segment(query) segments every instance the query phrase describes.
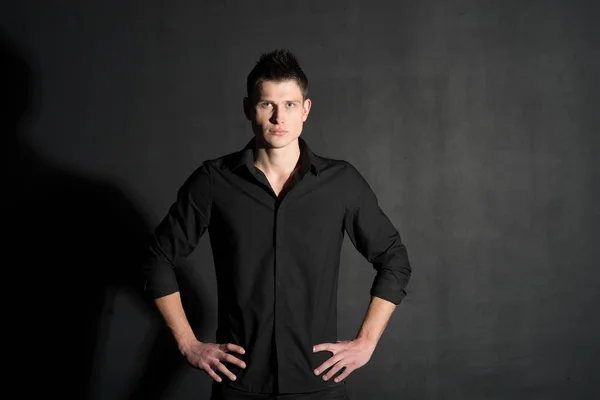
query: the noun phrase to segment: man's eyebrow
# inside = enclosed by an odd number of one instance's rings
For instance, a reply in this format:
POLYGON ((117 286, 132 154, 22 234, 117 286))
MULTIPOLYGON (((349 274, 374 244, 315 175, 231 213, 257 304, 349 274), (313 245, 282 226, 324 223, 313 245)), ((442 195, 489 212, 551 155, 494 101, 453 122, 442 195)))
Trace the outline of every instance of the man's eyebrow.
MULTIPOLYGON (((301 103, 301 100, 284 100, 281 102, 288 103, 301 103)), ((260 98, 256 101, 261 102, 269 102, 273 103, 275 101, 264 98, 260 98)))

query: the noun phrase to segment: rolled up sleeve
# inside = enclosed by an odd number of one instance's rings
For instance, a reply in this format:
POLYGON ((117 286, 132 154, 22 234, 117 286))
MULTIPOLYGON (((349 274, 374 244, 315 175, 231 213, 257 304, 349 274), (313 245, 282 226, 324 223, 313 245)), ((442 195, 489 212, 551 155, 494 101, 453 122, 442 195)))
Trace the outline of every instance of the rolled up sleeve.
POLYGON ((176 199, 165 216, 155 229, 151 237, 142 271, 144 280, 144 291, 153 298, 161 297, 178 291, 179 287, 176 276, 175 269, 197 246, 209 225, 212 200, 211 179, 207 166, 203 165, 193 172, 178 190, 176 199))
POLYGON ((348 168, 349 178, 348 183, 349 193, 344 220, 344 228, 356 249, 371 263, 377 272, 369 293, 398 305, 406 295, 406 288, 412 272, 407 250, 398 231, 380 207, 376 196, 367 182, 355 168, 349 164, 348 168))

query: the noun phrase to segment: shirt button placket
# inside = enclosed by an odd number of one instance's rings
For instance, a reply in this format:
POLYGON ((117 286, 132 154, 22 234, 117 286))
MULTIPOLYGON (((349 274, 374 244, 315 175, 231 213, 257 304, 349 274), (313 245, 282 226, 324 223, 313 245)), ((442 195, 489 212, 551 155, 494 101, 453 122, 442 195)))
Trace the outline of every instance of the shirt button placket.
MULTIPOLYGON (((282 261, 282 237, 283 211, 280 203, 276 203, 275 212, 275 223, 274 228, 275 250, 275 264, 274 268, 275 280, 275 286, 274 290, 275 300, 274 310, 275 318, 275 327, 276 353, 280 353, 284 350, 281 347, 281 334, 282 318, 286 315, 281 311, 282 303, 281 295, 282 291, 281 283, 282 261)), ((279 354, 276 355, 278 361, 277 365, 281 365, 279 354)), ((281 373, 277 373, 277 377, 281 377, 281 373)), ((280 387, 281 382, 277 382, 277 386, 280 387)))
POLYGON ((282 238, 283 210, 281 206, 277 205, 275 211, 276 215, 275 218, 276 222, 275 227, 275 245, 276 261, 275 270, 276 286, 280 287, 281 281, 280 276, 281 270, 281 260, 282 238))

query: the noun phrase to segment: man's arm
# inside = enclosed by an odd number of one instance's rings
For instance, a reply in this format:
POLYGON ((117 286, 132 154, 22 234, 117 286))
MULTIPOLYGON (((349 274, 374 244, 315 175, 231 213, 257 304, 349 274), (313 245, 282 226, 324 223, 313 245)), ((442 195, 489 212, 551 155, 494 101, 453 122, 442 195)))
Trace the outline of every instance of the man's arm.
POLYGON ((186 316, 184 310, 179 291, 159 298, 154 300, 156 306, 175 339, 180 352, 193 367, 204 370, 210 377, 218 382, 222 382, 222 378, 215 372, 219 372, 234 381, 237 377, 225 366, 224 362, 229 362, 245 369, 245 363, 238 358, 228 353, 234 352, 240 354, 244 354, 245 350, 240 346, 229 343, 225 344, 209 343, 200 342, 196 337, 186 316))
POLYGON ((190 325, 184 310, 179 291, 156 299, 155 298, 154 302, 165 323, 170 330, 176 342, 180 352, 185 353, 185 350, 191 346, 196 341, 196 337, 190 325))
POLYGON ((395 304, 375 296, 372 296, 369 306, 360 329, 355 339, 363 342, 368 346, 375 348, 387 325, 396 306, 395 304))
POLYGON ((212 206, 212 196, 211 179, 207 167, 203 165, 191 174, 177 192, 176 200, 172 204, 167 213, 155 229, 151 238, 142 272, 144 280, 144 290, 153 300, 179 291, 179 286, 176 275, 175 270, 192 252, 197 246, 201 238, 208 230, 212 206))
POLYGON ((410 278, 412 270, 406 249, 397 230, 379 206, 377 198, 367 182, 353 166, 348 164, 347 182, 349 195, 344 222, 344 228, 356 249, 371 263, 377 272, 370 290, 371 300, 360 330, 354 340, 335 343, 326 343, 315 346, 314 351, 330 351, 333 355, 313 372, 318 375, 331 368, 322 378, 327 380, 342 371, 334 380, 338 382, 346 378, 350 373, 368 362, 396 307, 406 295, 405 289, 410 278))
MULTIPOLYGON (((406 289, 412 273, 412 268, 408 256, 407 250, 398 231, 379 205, 378 199, 368 183, 354 167, 348 164, 348 185, 352 193, 348 200, 344 222, 344 229, 347 233, 354 246, 367 261, 372 265, 376 272, 370 291, 372 298, 379 298, 395 305, 399 305, 406 295, 406 289)), ((378 301, 372 306, 376 311, 381 308, 378 301)), ((365 321, 371 320, 370 315, 365 321)))
POLYGON ((333 381, 340 382, 348 376, 355 370, 365 365, 370 359, 382 334, 385 329, 396 306, 396 304, 372 295, 369 306, 360 329, 355 339, 350 341, 341 341, 337 343, 325 343, 314 346, 313 351, 330 351, 333 355, 314 371, 315 375, 319 375, 330 368, 332 368, 323 375, 323 380, 328 380, 339 372, 342 371, 333 381))
POLYGON ((143 270, 143 275, 145 280, 144 289, 152 299, 167 326, 171 331, 179 349, 190 365, 203 370, 212 378, 219 382, 223 380, 216 372, 219 372, 233 381, 237 378, 225 365, 225 361, 245 369, 245 363, 228 352, 245 353, 240 346, 228 343, 221 344, 200 342, 196 337, 189 323, 182 304, 177 278, 174 269, 196 248, 200 239, 208 229, 212 205, 212 195, 211 180, 207 167, 203 165, 194 172, 179 189, 176 200, 171 206, 167 214, 154 231, 143 270))

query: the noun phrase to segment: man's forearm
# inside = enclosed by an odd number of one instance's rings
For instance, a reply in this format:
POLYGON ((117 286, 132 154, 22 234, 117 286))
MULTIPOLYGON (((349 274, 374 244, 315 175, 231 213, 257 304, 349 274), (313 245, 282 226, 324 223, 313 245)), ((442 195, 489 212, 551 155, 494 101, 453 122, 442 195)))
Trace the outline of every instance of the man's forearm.
POLYGON ((167 326, 169 327, 175 339, 180 350, 184 349, 191 343, 197 340, 184 311, 179 291, 171 294, 155 299, 154 301, 167 326))
POLYGON ((372 295, 370 303, 361 327, 357 335, 356 339, 363 341, 375 348, 388 323, 391 316, 396 307, 395 304, 381 298, 372 295))

